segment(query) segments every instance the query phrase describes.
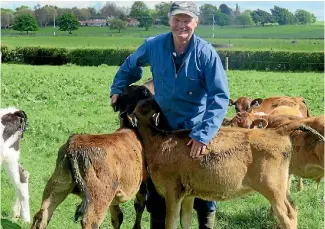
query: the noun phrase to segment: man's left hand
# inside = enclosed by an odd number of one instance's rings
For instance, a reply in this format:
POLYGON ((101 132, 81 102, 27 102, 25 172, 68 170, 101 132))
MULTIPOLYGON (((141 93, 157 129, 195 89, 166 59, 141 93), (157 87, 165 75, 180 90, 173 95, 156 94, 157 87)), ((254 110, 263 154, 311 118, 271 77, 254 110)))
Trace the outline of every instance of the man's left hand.
POLYGON ((191 139, 187 144, 188 146, 192 145, 190 155, 193 158, 199 157, 199 156, 204 154, 205 151, 207 146, 204 144, 194 139, 191 139))

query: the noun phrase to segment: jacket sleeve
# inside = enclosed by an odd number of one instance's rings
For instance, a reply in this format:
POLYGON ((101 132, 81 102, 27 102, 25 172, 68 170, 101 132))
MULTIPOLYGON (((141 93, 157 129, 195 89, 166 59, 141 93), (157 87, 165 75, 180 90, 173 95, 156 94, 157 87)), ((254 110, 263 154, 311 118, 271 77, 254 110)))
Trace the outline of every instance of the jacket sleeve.
POLYGON ((147 49, 147 41, 145 41, 135 52, 128 56, 126 60, 124 62, 120 67, 115 76, 113 82, 111 86, 110 95, 111 96, 114 94, 121 94, 126 87, 135 82, 141 79, 143 72, 142 66, 148 63, 149 61, 147 49))
POLYGON ((204 65, 203 68, 207 91, 207 95, 206 110, 204 115, 202 121, 195 125, 190 134, 190 137, 202 143, 207 144, 211 141, 218 131, 226 114, 229 102, 229 91, 227 78, 221 62, 220 58, 214 49, 211 47, 208 52, 209 55, 204 58, 208 61, 201 61, 204 65))

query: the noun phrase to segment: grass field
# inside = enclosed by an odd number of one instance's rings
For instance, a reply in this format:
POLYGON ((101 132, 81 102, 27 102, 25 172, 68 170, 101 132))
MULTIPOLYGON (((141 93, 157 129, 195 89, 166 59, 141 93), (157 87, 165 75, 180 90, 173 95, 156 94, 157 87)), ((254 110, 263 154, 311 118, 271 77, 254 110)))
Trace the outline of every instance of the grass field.
MULTIPOLYGON (((145 38, 135 37, 132 38, 126 37, 88 36, 73 36, 69 37, 65 36, 46 36, 24 37, 14 37, 4 36, 2 39, 2 44, 14 47, 34 46, 55 47, 62 47, 70 49, 77 48, 136 48, 143 42, 145 38)), ((299 40, 293 44, 291 39, 244 39, 235 38, 231 39, 217 38, 207 38, 207 40, 213 44, 232 44, 232 50, 268 50, 305 51, 309 52, 316 51, 320 52, 324 50, 324 40, 309 40, 305 39, 299 40)))
MULTIPOLYGON (((310 52, 315 51, 319 52, 324 50, 324 22, 320 22, 312 25, 297 25, 277 26, 255 27, 242 28, 240 27, 223 27, 225 28, 216 27, 214 31, 211 26, 200 25, 197 29, 195 33, 214 44, 232 44, 231 50, 271 50, 300 51, 306 51, 310 52), (213 30, 216 35, 212 38, 213 30), (292 43, 295 39, 296 43, 292 43)), ((165 26, 156 26, 147 31, 136 27, 123 30, 119 33, 106 27, 81 27, 71 35, 66 32, 58 30, 58 27, 54 28, 50 27, 42 28, 38 31, 34 32, 35 36, 27 36, 20 32, 11 30, 2 30, 1 44, 13 47, 22 46, 39 46, 54 47, 77 48, 98 48, 121 47, 137 47, 143 42, 146 37, 153 36, 164 32, 168 32, 169 28, 165 26), (52 35, 55 31, 56 36, 52 35)))
MULTIPOLYGON (((274 26, 267 26, 263 27, 259 26, 245 27, 247 28, 239 27, 223 27, 215 26, 214 32, 216 38, 259 38, 268 39, 272 38, 283 39, 324 39, 324 21, 309 25, 296 25, 274 26)), ((142 28, 133 27, 129 27, 125 30, 121 30, 121 34, 116 30, 111 30, 107 27, 81 27, 77 30, 72 32, 72 36, 115 36, 122 37, 120 36, 139 37, 147 37, 169 31, 169 27, 165 26, 155 26, 146 31, 142 28)), ((41 28, 39 31, 33 32, 37 35, 51 36, 54 32, 58 35, 71 36, 68 32, 62 31, 61 32, 57 26, 55 28, 51 27, 41 28)), ((197 35, 207 38, 208 37, 212 37, 214 27, 200 24, 196 30, 197 35)), ((21 32, 10 30, 1 30, 1 35, 16 35, 21 34, 21 32)))
MULTIPOLYGON (((109 105, 109 88, 117 68, 104 65, 97 67, 78 67, 73 65, 59 66, 39 66, 2 64, 1 95, 1 107, 16 106, 26 111, 29 118, 29 127, 22 142, 21 151, 21 163, 30 173, 30 182, 29 186, 30 194, 31 213, 33 216, 40 207, 43 189, 54 168, 58 149, 68 138, 73 133, 109 133, 118 128, 118 118, 109 105)), ((304 96, 312 115, 324 114, 323 102, 324 98, 324 78, 322 73, 282 73, 247 71, 228 71, 228 75, 231 97, 236 98, 240 96, 265 97, 277 95, 304 96)), ((269 229, 274 228, 275 220, 268 216, 269 204, 265 199, 258 194, 253 194, 247 197, 219 203, 216 218, 216 229, 269 229)), ((300 229, 319 229, 324 228, 324 182, 322 181, 318 191, 314 182, 305 179, 305 190, 297 192, 295 183, 293 184, 292 197, 298 208, 298 223, 300 229)), ((73 221, 74 211, 81 200, 75 196, 70 195, 59 207, 55 212, 48 228, 53 229, 69 229, 80 228, 80 224, 73 221)), ((14 193, 13 188, 6 174, 2 172, 1 181, 1 218, 10 219, 11 210, 14 200, 14 193)), ((130 229, 134 219, 133 203, 129 202, 123 205, 123 209, 125 216, 122 228, 130 229)), ((148 213, 145 213, 142 223, 144 229, 149 229, 149 222, 148 213)), ((101 228, 111 228, 108 214, 104 223, 101 228)), ((145 68, 143 81, 150 77, 149 68, 145 68)), ((234 114, 233 108, 229 108, 228 118, 234 114)), ((28 229, 29 225, 18 222, 23 228, 28 229)), ((193 228, 197 228, 197 220, 193 219, 193 228)))

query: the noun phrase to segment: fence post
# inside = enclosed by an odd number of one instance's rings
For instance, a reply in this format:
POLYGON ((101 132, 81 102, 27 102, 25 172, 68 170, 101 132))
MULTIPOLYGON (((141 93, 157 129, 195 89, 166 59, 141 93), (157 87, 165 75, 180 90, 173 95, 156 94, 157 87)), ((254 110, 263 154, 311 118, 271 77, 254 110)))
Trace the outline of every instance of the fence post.
POLYGON ((225 70, 228 71, 228 57, 226 57, 225 60, 225 70))

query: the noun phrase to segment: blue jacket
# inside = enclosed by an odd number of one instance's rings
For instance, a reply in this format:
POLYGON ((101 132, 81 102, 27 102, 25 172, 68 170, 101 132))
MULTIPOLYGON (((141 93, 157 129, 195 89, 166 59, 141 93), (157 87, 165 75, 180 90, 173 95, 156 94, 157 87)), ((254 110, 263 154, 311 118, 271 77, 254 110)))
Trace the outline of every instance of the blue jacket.
POLYGON ((121 66, 116 74, 112 85, 110 94, 121 94, 124 89, 129 85, 139 80, 142 76, 142 66, 149 64, 152 73, 155 91, 155 99, 160 106, 170 125, 174 129, 186 129, 193 128, 190 137, 205 144, 208 144, 220 127, 226 113, 229 102, 229 92, 227 78, 218 54, 210 44, 194 34, 187 52, 177 74, 174 61, 172 54, 174 51, 172 33, 166 33, 147 40, 132 54, 131 54, 121 66))

